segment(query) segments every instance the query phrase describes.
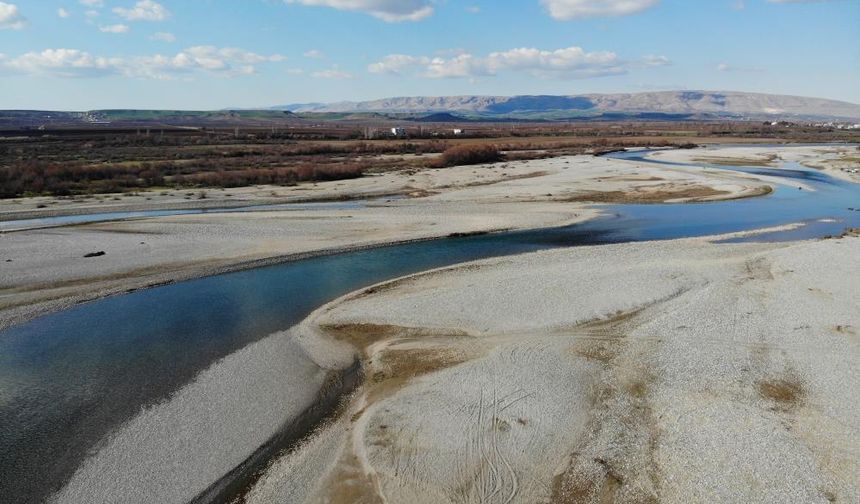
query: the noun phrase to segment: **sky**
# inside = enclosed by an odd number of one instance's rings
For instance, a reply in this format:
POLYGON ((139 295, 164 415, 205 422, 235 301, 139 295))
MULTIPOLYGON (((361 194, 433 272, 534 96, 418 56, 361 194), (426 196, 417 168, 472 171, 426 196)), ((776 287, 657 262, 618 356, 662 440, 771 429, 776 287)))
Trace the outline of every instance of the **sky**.
POLYGON ((298 103, 352 101, 401 96, 626 93, 665 90, 723 90, 811 96, 860 103, 860 0, 176 0, 1 0, 0 5, 0 109, 83 110, 117 108, 204 110, 261 107, 298 103))

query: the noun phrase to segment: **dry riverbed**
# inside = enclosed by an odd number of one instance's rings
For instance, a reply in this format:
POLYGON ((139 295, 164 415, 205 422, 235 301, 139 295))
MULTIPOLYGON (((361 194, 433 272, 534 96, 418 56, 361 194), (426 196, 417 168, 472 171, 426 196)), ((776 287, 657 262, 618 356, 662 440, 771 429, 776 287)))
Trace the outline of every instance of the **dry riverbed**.
POLYGON ((482 261, 399 279, 354 293, 319 309, 292 333, 310 357, 322 367, 337 370, 361 358, 366 379, 337 418, 300 447, 275 461, 248 495, 248 502, 408 502, 413 503, 506 502, 857 502, 860 498, 860 417, 858 406, 860 347, 860 238, 847 238, 787 244, 715 244, 699 239, 564 249, 482 261))
MULTIPOLYGON (((708 201, 760 195, 771 190, 767 182, 733 173, 705 173, 695 168, 674 167, 583 156, 384 174, 360 179, 286 187, 263 187, 207 192, 207 207, 246 205, 250 203, 285 203, 312 200, 345 200, 399 193, 405 199, 383 200, 347 208, 339 208, 182 215, 1 233, 0 327, 85 300, 144 287, 328 251, 447 236, 453 234, 566 225, 594 217, 598 213, 589 203, 708 201)), ((112 211, 162 209, 178 203, 192 205, 180 194, 148 193, 101 201, 64 201, 38 210, 44 199, 2 202, 0 216, 8 218, 112 211)))
MULTIPOLYGON (((243 495, 246 502, 368 503, 839 502, 860 501, 860 372, 860 261, 860 239, 853 231, 840 238, 791 243, 731 244, 704 238, 570 248, 478 261, 426 272, 362 289, 322 306, 296 327, 268 336, 212 364, 164 402, 148 407, 105 438, 53 499, 57 502, 189 502, 315 404, 335 376, 361 365, 361 385, 344 398, 337 415, 297 445, 273 458, 243 495)), ((69 302, 145 285, 328 250, 481 231, 561 225, 597 215, 590 202, 700 201, 762 194, 773 181, 729 172, 581 157, 401 174, 413 197, 351 209, 181 216, 8 233, 0 237, 17 254, 13 263, 0 263, 15 281, 3 290, 6 322, 69 302), (103 249, 106 255, 84 259, 83 252, 103 249)))

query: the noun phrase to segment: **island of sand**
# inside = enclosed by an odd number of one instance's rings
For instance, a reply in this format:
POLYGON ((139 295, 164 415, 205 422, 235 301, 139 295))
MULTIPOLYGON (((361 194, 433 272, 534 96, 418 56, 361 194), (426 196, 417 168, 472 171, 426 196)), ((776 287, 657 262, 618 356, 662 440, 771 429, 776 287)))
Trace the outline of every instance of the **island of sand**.
MULTIPOLYGON (((586 156, 391 173, 351 180, 286 187, 257 187, 210 193, 202 204, 206 209, 279 203, 280 210, 166 216, 59 227, 23 229, 0 233, 3 245, 0 261, 4 273, 0 282, 0 328, 86 300, 160 284, 323 253, 460 234, 560 226, 584 221, 600 214, 591 203, 638 203, 714 201, 768 194, 774 182, 737 173, 703 173, 695 167, 669 167, 586 156), (289 203, 347 201, 344 205, 326 205, 316 208, 289 203), (366 203, 348 203, 360 199, 366 203)), ((41 210, 45 199, 0 202, 0 217, 7 219, 110 212, 158 210, 189 203, 178 194, 154 195, 140 194, 117 202, 83 203, 65 200, 41 210)))

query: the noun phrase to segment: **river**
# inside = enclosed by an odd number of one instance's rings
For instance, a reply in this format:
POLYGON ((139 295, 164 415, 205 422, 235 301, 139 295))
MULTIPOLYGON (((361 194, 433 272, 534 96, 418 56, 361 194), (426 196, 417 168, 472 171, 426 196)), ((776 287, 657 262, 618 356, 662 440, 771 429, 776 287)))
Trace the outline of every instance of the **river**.
MULTIPOLYGON (((575 226, 426 241, 325 256, 178 283, 91 302, 0 331, 0 495, 15 496, 14 502, 40 502, 60 488, 80 464, 107 435, 148 406, 164 400, 214 362, 266 336, 297 324, 316 308, 337 297, 371 284, 424 270, 479 259, 561 247, 700 236, 801 222, 807 226, 746 239, 786 240, 837 234, 848 226, 860 226, 860 212, 847 210, 860 204, 859 187, 798 165, 776 168, 709 166, 777 177, 786 183, 767 196, 732 201, 694 204, 606 205, 605 217, 575 226), (815 190, 798 190, 795 180, 800 180, 815 190)), ((645 152, 614 153, 616 158, 641 159, 645 152)))

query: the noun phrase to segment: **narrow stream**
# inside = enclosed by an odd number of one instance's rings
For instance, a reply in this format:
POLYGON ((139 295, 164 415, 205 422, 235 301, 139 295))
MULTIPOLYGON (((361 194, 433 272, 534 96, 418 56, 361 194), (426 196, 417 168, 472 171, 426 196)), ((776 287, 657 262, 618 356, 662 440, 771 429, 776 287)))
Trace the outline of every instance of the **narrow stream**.
POLYGON ((231 213, 273 211, 304 211, 327 210, 346 210, 360 208, 377 201, 384 201, 403 198, 401 196, 392 196, 388 197, 362 200, 274 204, 216 208, 199 208, 108 212, 56 216, 0 221, 0 232, 6 232, 48 228, 79 224, 139 219, 179 215, 191 215, 211 213, 231 213))
MULTIPOLYGON (((0 331, 0 494, 21 503, 40 502, 59 489, 101 439, 146 406, 164 399, 214 362, 263 337, 296 324, 317 307, 337 297, 373 283, 424 270, 479 259, 560 247, 700 236, 798 222, 810 224, 794 231, 775 233, 763 237, 774 241, 837 234, 849 226, 860 227, 860 213, 847 208, 860 207, 860 188, 794 164, 788 170, 717 166, 712 167, 780 177, 788 182, 767 196, 736 201, 694 204, 614 205, 605 207, 607 216, 584 224, 559 228, 435 240, 332 255, 189 281, 95 301, 0 331), (798 190, 791 180, 801 180, 816 191, 798 190)), ((640 158, 644 152, 615 154, 616 158, 640 158)))

